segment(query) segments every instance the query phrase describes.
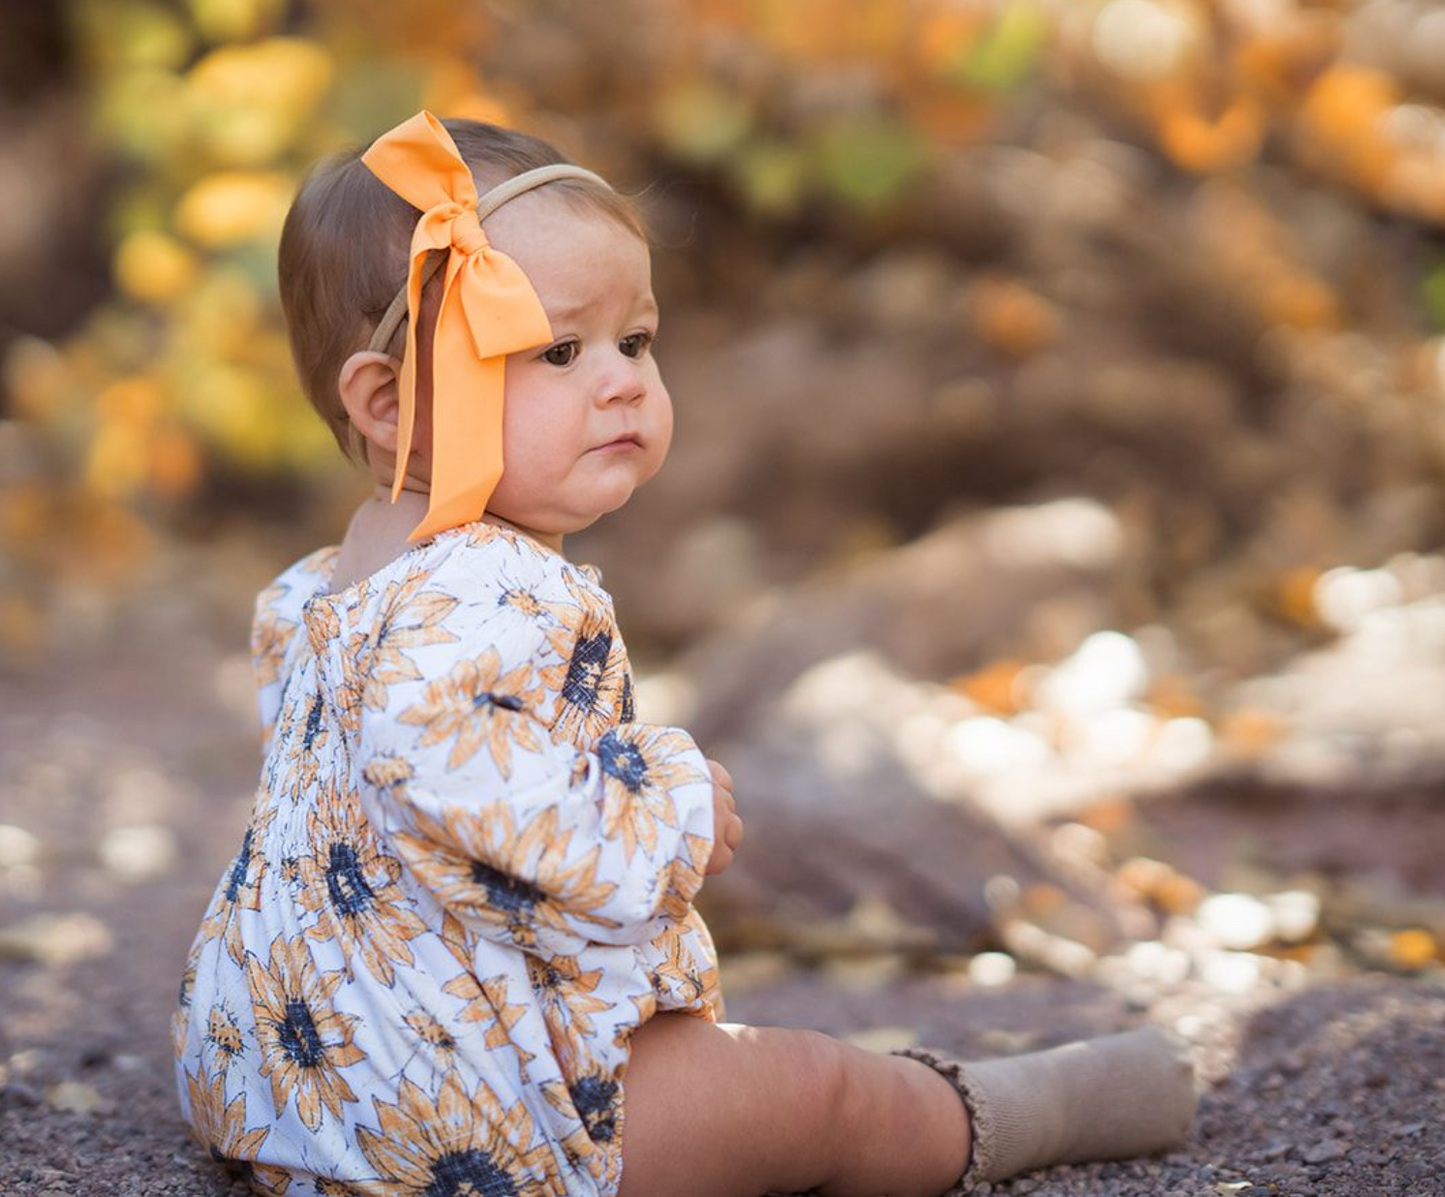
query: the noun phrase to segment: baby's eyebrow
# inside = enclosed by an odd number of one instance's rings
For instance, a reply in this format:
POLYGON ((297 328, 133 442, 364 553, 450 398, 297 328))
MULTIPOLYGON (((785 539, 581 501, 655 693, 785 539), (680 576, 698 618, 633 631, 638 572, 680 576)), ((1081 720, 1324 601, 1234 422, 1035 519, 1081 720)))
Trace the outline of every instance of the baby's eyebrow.
MULTIPOLYGON (((586 302, 579 302, 558 307, 554 309, 548 309, 549 317, 556 322, 573 318, 587 311, 592 305, 586 302)), ((648 295, 638 306, 644 311, 656 314, 659 309, 654 295, 648 295)))

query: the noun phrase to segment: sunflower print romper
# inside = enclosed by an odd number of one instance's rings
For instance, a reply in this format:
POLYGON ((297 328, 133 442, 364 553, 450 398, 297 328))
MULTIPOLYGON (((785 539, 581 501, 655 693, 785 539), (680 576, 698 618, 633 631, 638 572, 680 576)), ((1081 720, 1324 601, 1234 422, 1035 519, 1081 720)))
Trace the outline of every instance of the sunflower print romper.
POLYGON ((251 820, 213 895, 186 965, 173 1031, 180 1098, 198 1140, 263 1193, 526 1197, 614 1194, 619 1184, 629 1035, 658 1010, 682 1010, 711 1022, 723 1017, 714 944, 693 905, 712 847, 712 785, 703 755, 685 731, 635 722, 627 654, 597 573, 508 528, 479 521, 441 532, 350 587, 323 595, 339 548, 323 547, 290 566, 258 597, 252 639, 266 754, 251 820))

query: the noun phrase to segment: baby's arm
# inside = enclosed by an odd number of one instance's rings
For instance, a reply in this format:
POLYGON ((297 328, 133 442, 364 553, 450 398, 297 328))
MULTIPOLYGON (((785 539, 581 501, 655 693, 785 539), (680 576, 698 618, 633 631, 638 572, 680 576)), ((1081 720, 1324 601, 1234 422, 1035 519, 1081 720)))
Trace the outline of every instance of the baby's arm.
MULTIPOLYGON (((711 765, 682 729, 632 722, 609 729, 586 751, 550 738, 551 697, 562 661, 546 618, 502 603, 457 604, 404 652, 415 668, 399 667, 394 654, 373 653, 370 677, 358 680, 363 702, 358 740, 367 806, 414 879, 477 934, 542 954, 574 954, 587 943, 640 945, 659 934, 666 920, 683 918, 707 871, 721 871, 740 835, 728 788, 715 785, 711 765), (714 851, 718 826, 725 833, 720 852, 714 851)), ((414 601, 447 604, 454 600, 424 591, 414 601)))

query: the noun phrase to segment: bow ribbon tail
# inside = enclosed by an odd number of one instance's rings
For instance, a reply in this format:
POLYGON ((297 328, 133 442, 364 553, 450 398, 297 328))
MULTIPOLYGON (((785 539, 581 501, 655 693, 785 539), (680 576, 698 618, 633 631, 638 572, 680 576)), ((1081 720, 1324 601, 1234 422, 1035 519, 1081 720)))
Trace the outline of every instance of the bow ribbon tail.
POLYGON ((406 538, 412 543, 445 529, 480 518, 502 472, 502 421, 505 356, 480 357, 473 342, 463 306, 464 271, 468 261, 454 252, 446 268, 444 287, 432 344, 433 371, 432 418, 433 436, 429 503, 426 515, 406 538))
POLYGON ((504 369, 506 355, 551 340, 551 328, 543 306, 521 268, 509 256, 483 243, 469 252, 458 247, 456 221, 465 208, 448 201, 425 212, 414 229, 407 283, 408 316, 407 345, 398 383, 398 434, 391 502, 399 497, 416 430, 417 347, 427 256, 433 249, 447 252, 441 299, 431 340, 432 428, 430 493, 427 514, 406 538, 413 543, 444 529, 480 518, 502 472, 504 369))
POLYGON ((503 423, 506 355, 549 342, 552 332, 545 310, 521 268, 507 255, 486 245, 465 256, 454 249, 448 262, 433 342, 433 435, 430 498, 427 514, 407 538, 413 542, 481 517, 503 471, 503 423))
POLYGON ((423 215, 413 231, 407 280, 407 339, 398 386, 399 413, 398 432, 391 501, 395 502, 400 495, 412 445, 415 424, 417 341, 421 307, 421 294, 428 276, 426 268, 428 253, 438 250, 448 252, 447 270, 450 275, 453 266, 447 213, 433 209, 423 215))

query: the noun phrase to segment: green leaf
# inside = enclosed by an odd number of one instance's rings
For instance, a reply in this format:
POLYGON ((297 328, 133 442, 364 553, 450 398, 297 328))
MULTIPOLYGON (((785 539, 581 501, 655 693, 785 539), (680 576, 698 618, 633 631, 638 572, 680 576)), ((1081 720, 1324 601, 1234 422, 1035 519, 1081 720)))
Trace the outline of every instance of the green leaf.
POLYGON ((135 0, 80 0, 65 7, 66 15, 84 57, 92 68, 107 72, 138 68, 173 70, 183 65, 194 51, 194 37, 186 23, 166 5, 135 0))
POLYGON ((953 80, 981 90, 1000 92, 1014 89, 1031 75, 1049 32, 1047 18, 1031 3, 1014 3, 1001 12, 981 38, 963 52, 950 76, 953 80))
POLYGON ((715 162, 729 155, 745 138, 752 124, 752 115, 745 99, 706 82, 692 81, 671 89, 662 96, 658 105, 656 119, 658 134, 668 150, 680 157, 699 163, 715 162))
POLYGON ((825 186, 846 202, 862 208, 874 207, 892 198, 918 173, 925 161, 925 152, 915 133, 900 121, 881 114, 870 114, 841 118, 817 131, 813 146, 817 171, 825 186))
POLYGON ((769 139, 749 143, 731 160, 731 172, 739 189, 754 212, 771 215, 787 214, 796 211, 802 201, 807 179, 807 163, 805 155, 796 145, 769 139))
POLYGON ((1445 330, 1445 260, 1431 269, 1421 282, 1420 291, 1422 304, 1436 328, 1445 330))

